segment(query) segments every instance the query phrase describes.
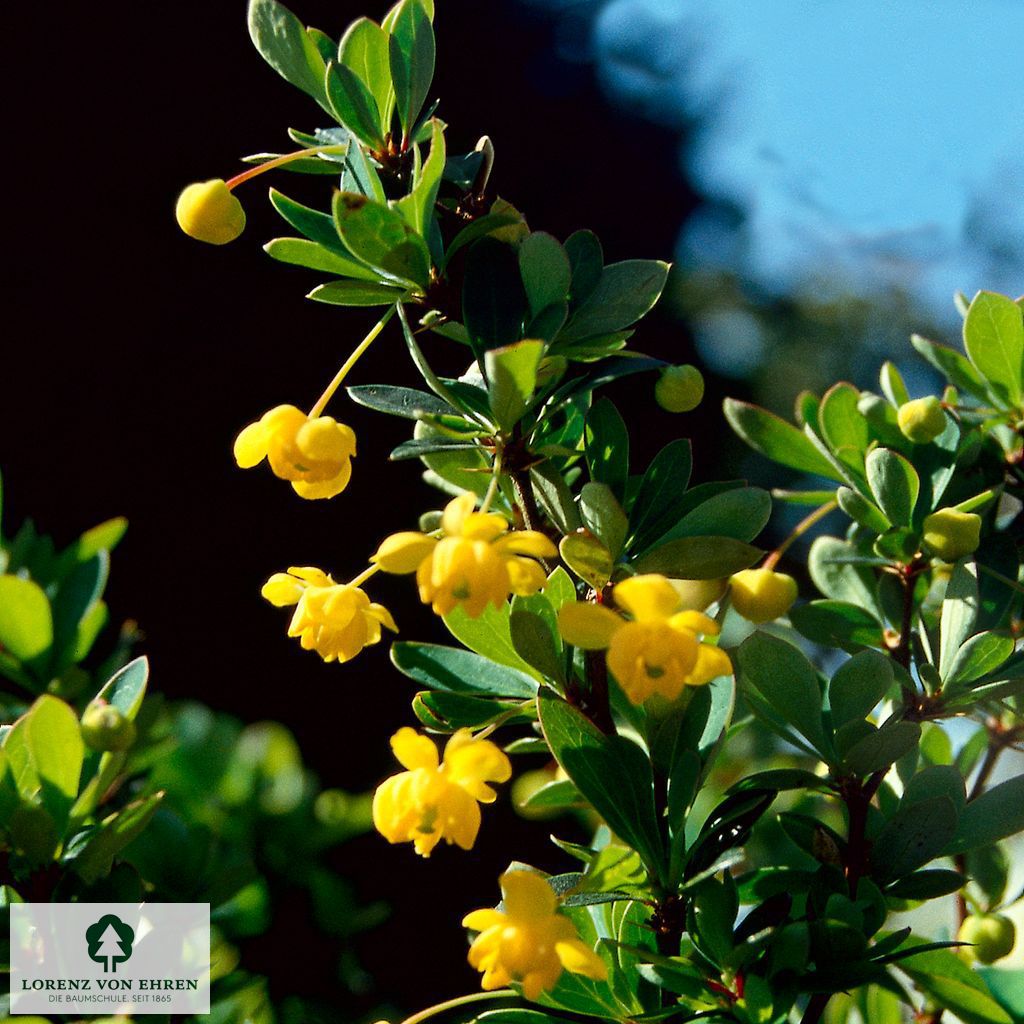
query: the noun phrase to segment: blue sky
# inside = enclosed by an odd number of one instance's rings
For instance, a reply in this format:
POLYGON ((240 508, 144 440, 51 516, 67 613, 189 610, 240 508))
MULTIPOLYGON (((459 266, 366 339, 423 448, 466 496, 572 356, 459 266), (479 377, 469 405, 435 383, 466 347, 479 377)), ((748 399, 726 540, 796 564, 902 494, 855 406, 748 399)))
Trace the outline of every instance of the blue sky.
POLYGON ((952 321, 951 293, 987 287, 1018 294, 1024 290, 1024 0, 529 0, 572 15, 605 88, 616 101, 671 125, 699 115, 703 130, 681 158, 706 194, 741 206, 747 217, 738 235, 698 220, 680 240, 680 257, 700 264, 721 263, 772 289, 827 288, 836 281, 862 289, 898 284, 911 290, 937 319, 952 321))

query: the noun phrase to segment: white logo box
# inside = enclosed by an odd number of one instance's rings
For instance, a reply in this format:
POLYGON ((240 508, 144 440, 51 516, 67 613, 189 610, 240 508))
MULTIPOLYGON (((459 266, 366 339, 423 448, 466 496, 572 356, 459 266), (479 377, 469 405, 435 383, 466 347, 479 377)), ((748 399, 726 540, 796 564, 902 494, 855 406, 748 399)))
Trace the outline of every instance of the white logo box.
POLYGON ((11 989, 10 1014, 83 1014, 107 1016, 117 1014, 200 1014, 209 1012, 210 940, 210 905, 203 903, 16 903, 10 905, 11 989))

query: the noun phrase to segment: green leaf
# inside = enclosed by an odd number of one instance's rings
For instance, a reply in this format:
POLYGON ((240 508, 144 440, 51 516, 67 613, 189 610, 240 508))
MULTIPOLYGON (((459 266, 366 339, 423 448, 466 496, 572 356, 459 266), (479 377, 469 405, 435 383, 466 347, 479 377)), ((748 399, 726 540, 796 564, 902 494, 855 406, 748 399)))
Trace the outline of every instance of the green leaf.
POLYGON ((977 569, 973 562, 961 560, 954 567, 949 579, 941 608, 939 673, 943 680, 948 677, 954 658, 973 631, 978 616, 979 596, 977 569))
POLYGON ((790 644, 759 630, 746 639, 737 651, 738 679, 742 689, 753 689, 784 722, 795 729, 809 741, 813 747, 827 759, 831 752, 825 736, 822 720, 822 694, 816 671, 800 650, 790 644))
POLYGON ((327 304, 352 307, 370 307, 390 305, 408 299, 408 292, 403 289, 367 281, 341 279, 321 284, 308 293, 307 298, 327 304))
POLYGON ((397 283, 425 288, 429 282, 430 256, 424 241, 407 223, 399 213, 358 193, 337 192, 333 201, 333 215, 338 234, 347 248, 360 260, 397 283))
POLYGON ((964 344, 971 361, 1001 399, 1013 406, 1019 406, 1024 390, 1024 317, 1020 308, 1008 297, 992 292, 981 291, 973 298, 963 325, 964 344))
POLYGON ((967 878, 958 871, 950 869, 928 869, 914 872, 889 886, 886 890, 886 895, 900 899, 911 900, 930 900, 959 891, 966 884, 967 878))
POLYGON ((843 483, 842 477, 802 431, 773 414, 757 406, 732 399, 726 399, 724 405, 725 416, 736 433, 754 449, 772 460, 797 471, 819 475, 843 483))
POLYGON ((837 383, 823 396, 818 412, 820 434, 838 460, 852 471, 858 479, 863 477, 863 472, 865 453, 871 440, 871 432, 867 420, 859 410, 860 391, 848 383, 837 383))
POLYGON ((117 708, 128 720, 133 720, 141 707, 146 692, 149 674, 149 663, 145 656, 134 659, 114 674, 97 694, 97 699, 103 700, 117 708))
POLYGON ((1024 776, 1016 776, 989 789, 968 803, 961 817, 955 838, 946 850, 947 854, 961 853, 994 843, 1024 831, 1024 776))
POLYGON ((842 486, 837 489, 836 496, 839 506, 851 519, 872 532, 881 534, 891 529, 892 524, 875 504, 869 501, 858 492, 848 487, 842 486))
POLYGON ((65 860, 88 886, 109 874, 115 857, 145 829, 164 797, 164 792, 158 792, 132 802, 119 811, 109 816, 83 837, 78 837, 68 851, 65 860))
POLYGON ((280 238, 274 239, 264 245, 264 251, 273 258, 284 263, 375 283, 379 280, 379 275, 373 270, 342 255, 336 250, 340 248, 340 243, 333 225, 329 218, 323 217, 328 224, 335 248, 331 249, 321 243, 299 238, 280 238))
POLYGON ((671 539, 712 534, 749 542, 758 536, 769 520, 772 506, 771 497, 768 492, 756 487, 735 487, 713 495, 698 504, 686 514, 668 534, 666 539, 671 539))
POLYGON ((942 854, 957 831, 957 810, 953 801, 945 795, 909 803, 903 802, 894 817, 888 821, 876 838, 871 851, 873 877, 881 881, 890 881, 911 873, 942 854))
POLYGON ((466 246, 494 232, 523 223, 522 215, 511 209, 498 212, 491 212, 477 219, 458 232, 447 249, 443 266, 447 266, 456 253, 466 246))
POLYGON ((658 573, 675 578, 696 580, 717 579, 729 576, 754 564, 764 554, 760 549, 730 537, 712 536, 678 538, 653 548, 635 560, 634 567, 638 573, 658 573))
POLYGON ((594 232, 584 229, 575 232, 567 238, 564 246, 570 261, 572 274, 571 279, 570 297, 574 306, 579 306, 595 289, 601 277, 603 266, 603 251, 600 242, 594 232))
POLYGON ((868 485, 878 506, 892 523, 908 527, 912 525, 914 512, 920 489, 920 481, 916 471, 907 459, 888 448, 876 448, 867 456, 866 465, 868 485))
POLYGON ((667 280, 669 264, 651 260, 629 260, 604 267, 595 287, 577 310, 559 336, 561 343, 616 332, 628 327, 643 317, 658 301, 667 280))
POLYGON ((323 56, 296 16, 277 0, 250 0, 248 11, 248 24, 250 36, 256 48, 267 62, 287 81, 315 99, 328 113, 332 112, 325 93, 324 83, 326 68, 323 56))
POLYGON ((876 706, 886 697, 894 682, 894 676, 890 660, 878 651, 862 651, 852 657, 835 672, 829 686, 829 696, 833 727, 837 729, 848 722, 865 719, 876 706))
POLYGON ((609 399, 603 398, 592 406, 586 417, 585 434, 585 454, 592 481, 607 485, 621 503, 624 498, 626 484, 629 474, 629 438, 626 426, 618 411, 609 399))
POLYGON ((53 622, 53 656, 50 670, 56 674, 62 671, 74 662, 74 653, 77 642, 79 626, 101 598, 107 581, 109 570, 109 556, 103 551, 91 559, 77 565, 71 573, 63 579, 51 606, 53 622))
POLYGON ((649 547, 675 525, 683 514, 686 491, 692 470, 692 454, 690 442, 684 438, 669 443, 655 455, 642 478, 630 512, 630 534, 629 547, 642 551, 649 547))
POLYGON ((473 652, 451 647, 411 642, 395 642, 391 648, 391 660, 403 674, 417 682, 439 690, 476 696, 495 696, 528 699, 536 695, 537 681, 530 675, 509 666, 497 664, 487 658, 473 652))
POLYGON ((440 691, 421 691, 413 698, 412 707, 419 720, 429 729, 444 732, 452 732, 461 728, 480 728, 501 717, 507 724, 532 720, 534 716, 533 704, 523 705, 516 701, 471 696, 440 691))
POLYGON ((874 611, 881 616, 879 604, 875 591, 874 574, 868 566, 850 561, 857 558, 856 551, 849 542, 832 537, 818 537, 812 544, 808 559, 808 567, 812 580, 819 590, 829 598, 849 602, 874 611))
POLYGON ((560 698, 542 691, 538 697, 540 721, 552 753, 570 778, 617 835, 640 855, 649 871, 660 879, 664 873, 664 853, 656 816, 650 763, 643 751, 632 741, 617 735, 603 735, 590 721, 560 698))
POLYGON ((58 837, 62 834, 78 789, 84 755, 84 747, 76 715, 69 706, 55 697, 44 695, 18 720, 6 735, 3 746, 14 782, 23 802, 38 805, 45 809, 56 825, 58 837))
POLYGON ((61 554, 59 575, 64 575, 72 565, 87 562, 101 552, 111 552, 118 544, 123 537, 128 527, 128 520, 122 517, 116 517, 101 523, 85 532, 61 554))
POLYGON ((486 351, 484 361, 492 414, 500 427, 508 432, 516 425, 524 414, 536 388, 537 374, 544 348, 543 341, 523 340, 497 348, 491 348, 486 351))
POLYGON ((866 647, 881 647, 883 643, 883 630, 877 619, 868 611, 855 604, 832 600, 817 600, 792 608, 789 616, 793 625, 801 634, 814 642, 854 652, 866 647))
POLYGON ((559 543, 559 553, 566 565, 580 578, 597 591, 602 591, 611 578, 615 567, 615 560, 611 552, 602 541, 587 529, 580 528, 564 536, 559 543))
POLYGON ((338 60, 358 76, 374 98, 380 123, 386 127, 393 93, 390 69, 389 35, 377 24, 365 16, 352 23, 343 36, 338 47, 338 60))
POLYGON ((454 637, 471 650, 502 665, 518 669, 528 675, 540 680, 540 675, 518 655, 511 638, 510 623, 510 607, 507 603, 499 608, 489 604, 480 616, 471 619, 460 606, 444 617, 445 624, 454 637))
POLYGON ((544 232, 534 232, 521 242, 518 253, 520 271, 532 314, 534 318, 549 306, 567 301, 572 275, 569 258, 561 244, 551 235, 544 232))
POLYGON ((980 976, 951 951, 939 949, 929 951, 902 961, 900 967, 928 997, 954 1014, 966 1024, 1013 1024, 1011 1017, 993 1000, 980 976))
POLYGON ((915 334, 911 338, 912 345, 929 363, 947 377, 954 386, 982 401, 988 401, 988 390, 983 380, 968 360, 952 348, 936 343, 915 334))
POLYGON ((435 69, 435 40, 430 18, 419 0, 402 0, 393 19, 389 24, 390 33, 389 54, 390 71, 395 93, 398 116, 407 139, 410 135, 429 92, 435 69))
MULTIPOLYGON (((510 630, 513 643, 518 654, 548 679, 565 684, 565 661, 553 614, 547 616, 527 606, 531 599, 518 598, 514 600, 510 618, 510 630)), ((539 601, 547 603, 542 596, 539 601)), ((549 613, 552 606, 547 605, 549 613)))
POLYGON ((396 461, 422 457, 428 454, 450 452, 461 452, 465 450, 476 450, 476 445, 471 439, 452 437, 448 435, 439 434, 433 437, 417 438, 404 442, 393 449, 389 456, 389 460, 396 461))
POLYGON ((908 402, 910 397, 903 378, 895 364, 888 360, 883 363, 880 373, 880 385, 883 392, 893 406, 897 408, 908 402))
POLYGON ((844 753, 843 760, 852 772, 858 775, 865 776, 877 771, 888 768, 919 744, 921 733, 920 723, 903 721, 892 721, 871 732, 855 743, 844 753))
MULTIPOLYGON (((269 192, 270 202, 283 219, 307 238, 339 255, 343 261, 344 266, 354 268, 344 270, 345 276, 362 277, 367 280, 377 280, 379 276, 366 266, 353 260, 341 242, 334 220, 331 216, 298 203, 272 187, 269 192)), ((278 239, 268 244, 275 245, 278 239)))
POLYGON ((16 659, 39 671, 43 669, 53 643, 53 620, 50 604, 43 590, 34 581, 11 575, 1 575, 0 580, 0 647, 16 659))
POLYGON ((610 488, 603 483, 588 483, 582 488, 579 498, 579 508, 585 526, 594 533, 615 560, 622 551, 628 527, 628 522, 625 514, 610 488))
POLYGON ((346 388, 348 396, 359 405, 384 413, 409 419, 420 419, 425 416, 452 415, 456 412, 448 403, 431 394, 410 388, 388 385, 363 385, 346 388))
POLYGON ((362 81, 351 69, 332 60, 326 67, 325 89, 329 104, 337 120, 350 132, 363 142, 376 149, 383 145, 382 132, 376 100, 362 81))
POLYGON ((422 167, 413 189, 409 195, 397 201, 395 207, 402 212, 412 227, 423 237, 429 237, 434 216, 436 200, 446 161, 446 146, 442 123, 436 119, 430 121, 431 135, 431 143, 429 156, 422 167))
POLYGON ((971 683, 997 672, 1009 659, 1014 652, 1015 642, 1012 637, 991 633, 979 633, 967 640, 954 656, 949 666, 948 673, 944 680, 947 691, 971 683))
POLYGON ((512 344, 521 341, 523 321, 527 310, 527 300, 520 275, 516 253, 512 246, 488 236, 475 243, 467 254, 462 300, 463 308, 463 321, 471 339, 483 349, 512 344))

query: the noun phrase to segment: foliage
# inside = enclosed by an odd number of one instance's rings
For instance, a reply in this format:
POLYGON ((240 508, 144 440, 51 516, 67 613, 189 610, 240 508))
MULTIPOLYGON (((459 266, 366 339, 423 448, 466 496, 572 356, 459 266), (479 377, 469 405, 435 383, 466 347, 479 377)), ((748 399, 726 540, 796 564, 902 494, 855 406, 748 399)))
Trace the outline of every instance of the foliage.
POLYGON ((303 765, 296 741, 284 726, 269 721, 246 726, 195 703, 169 704, 150 691, 148 659, 130 654, 137 635, 129 623, 112 645, 101 637, 109 613, 103 599, 111 552, 126 531, 126 521, 117 518, 89 530, 62 552, 27 521, 13 537, 0 536, 0 675, 0 798, 0 906, 22 901, 194 901, 212 904, 214 962, 210 1019, 218 1022, 311 1020, 322 1009, 294 998, 273 1006, 264 978, 245 970, 241 947, 271 927, 276 903, 285 887, 315 906, 318 924, 337 956, 339 979, 352 992, 365 990, 368 982, 353 956, 352 937, 380 917, 381 906, 359 906, 346 883, 326 867, 325 852, 370 827, 369 799, 321 788, 303 765))
POLYGON ((226 183, 230 191, 271 166, 338 177, 328 210, 309 208, 273 191, 272 204, 300 236, 270 241, 269 255, 332 276, 309 292, 316 302, 387 309, 305 416, 285 405, 264 416, 257 445, 247 427, 235 448, 240 466, 263 460, 307 499, 336 495, 349 458, 325 409, 361 354, 395 317, 424 389, 377 383, 348 387, 351 401, 413 421, 413 434, 390 458, 421 461, 426 481, 454 499, 384 542, 347 584, 312 566, 273 575, 263 591, 270 602, 296 607, 288 632, 328 661, 352 659, 394 622, 362 589, 378 571, 415 574, 421 599, 442 616, 457 645, 393 644, 392 662, 419 687, 412 710, 428 732, 452 735, 441 758, 434 740, 404 727, 391 741, 404 772, 385 782, 374 801, 377 829, 427 856, 440 840, 470 847, 510 759, 556 761, 551 781, 527 798, 527 810, 584 812, 601 822, 587 844, 554 840, 575 865, 539 888, 515 860, 501 875, 502 906, 466 916, 485 993, 436 1007, 416 1019, 491 997, 505 1001, 479 1021, 706 1020, 739 1022, 925 1020, 1008 1022, 1021 1015, 1019 973, 977 970, 969 948, 895 916, 911 906, 957 894, 949 919, 991 915, 1013 904, 1004 842, 1024 830, 1022 778, 990 784, 1000 754, 1021 744, 1024 653, 1021 649, 1024 337, 1020 300, 983 292, 963 305, 965 353, 917 338, 914 347, 950 381, 943 395, 916 407, 894 365, 883 366, 878 396, 839 382, 823 396, 800 395, 795 425, 751 404, 727 402, 727 420, 756 451, 814 480, 812 487, 775 496, 813 509, 789 540, 769 555, 754 544, 771 514, 771 495, 738 481, 690 484, 690 443, 672 439, 646 468, 630 460, 631 426, 598 390, 631 373, 680 374, 629 347, 634 330, 664 290, 669 267, 653 259, 606 264, 597 238, 583 230, 562 241, 529 227, 521 212, 487 190, 495 149, 485 136, 472 153, 451 156, 429 95, 435 55, 429 1, 403 0, 378 24, 361 18, 335 43, 272 0, 250 0, 250 29, 258 50, 284 78, 310 95, 337 124, 291 135, 305 149, 272 158, 226 183), (821 596, 797 605, 794 579, 775 570, 796 537, 839 511, 849 526, 814 542, 808 570, 821 596), (456 379, 434 369, 441 352, 462 352, 467 369, 456 379), (972 722, 970 737, 955 749, 941 722, 972 722))

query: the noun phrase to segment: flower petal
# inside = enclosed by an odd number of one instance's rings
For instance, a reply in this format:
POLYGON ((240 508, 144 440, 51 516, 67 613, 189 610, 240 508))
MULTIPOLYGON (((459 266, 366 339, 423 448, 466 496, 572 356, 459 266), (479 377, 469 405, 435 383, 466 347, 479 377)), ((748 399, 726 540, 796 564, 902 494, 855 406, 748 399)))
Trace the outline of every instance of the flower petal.
POLYGON ((702 685, 717 677, 731 675, 733 671, 733 666, 728 655, 718 647, 710 644, 701 644, 699 648, 696 663, 687 676, 686 684, 692 686, 702 685))
POLYGON ((349 483, 352 473, 351 462, 346 460, 341 465, 337 474, 329 479, 320 481, 292 480, 292 488, 301 497, 308 500, 323 499, 331 498, 342 492, 349 483))
POLYGON ((604 980, 607 976, 607 967, 605 963, 593 950, 578 939, 570 939, 556 942, 555 951, 563 967, 570 972, 583 975, 594 980, 604 980))
POLYGON ((237 436, 234 443, 233 452, 236 463, 241 468, 252 468, 259 464, 267 455, 267 431, 261 420, 245 427, 237 436))
POLYGON ((450 501, 443 512, 442 519, 442 529, 446 536, 457 536, 461 534, 464 521, 473 512, 476 502, 476 496, 471 492, 467 491, 450 501))
POLYGON ((704 614, 696 611, 686 610, 673 615, 669 621, 670 626, 674 629, 686 629, 698 634, 717 636, 721 629, 715 620, 704 614))
POLYGON ((261 588, 261 596, 276 607, 283 607, 296 604, 302 596, 306 586, 302 581, 287 573, 274 573, 261 588))
POLYGON ((420 734, 410 727, 402 727, 391 737, 391 747, 396 758, 406 769, 413 770, 418 768, 435 769, 439 766, 438 750, 434 742, 426 736, 420 734))
POLYGON ((509 533, 496 542, 496 546, 504 552, 536 558, 552 558, 557 556, 558 552, 552 541, 544 534, 538 531, 530 530, 517 530, 509 533))
POLYGON ((648 574, 633 577, 623 581, 615 586, 613 592, 614 601, 639 621, 654 621, 667 619, 678 608, 679 598, 675 590, 666 578, 660 575, 648 574))
POLYGON ((383 540, 375 553, 370 559, 372 563, 377 564, 386 572, 400 574, 415 572, 423 561, 429 557, 437 544, 436 539, 415 531, 407 531, 390 535, 383 540))
POLYGON ((502 875, 500 881, 506 913, 511 917, 529 920, 543 919, 554 914, 557 908, 557 897, 546 879, 536 872, 523 870, 511 870, 502 875))
POLYGON ((621 618, 605 606, 582 602, 575 602, 561 606, 558 613, 558 628, 563 638, 574 646, 589 650, 598 650, 608 647, 615 632, 626 624, 621 618))

